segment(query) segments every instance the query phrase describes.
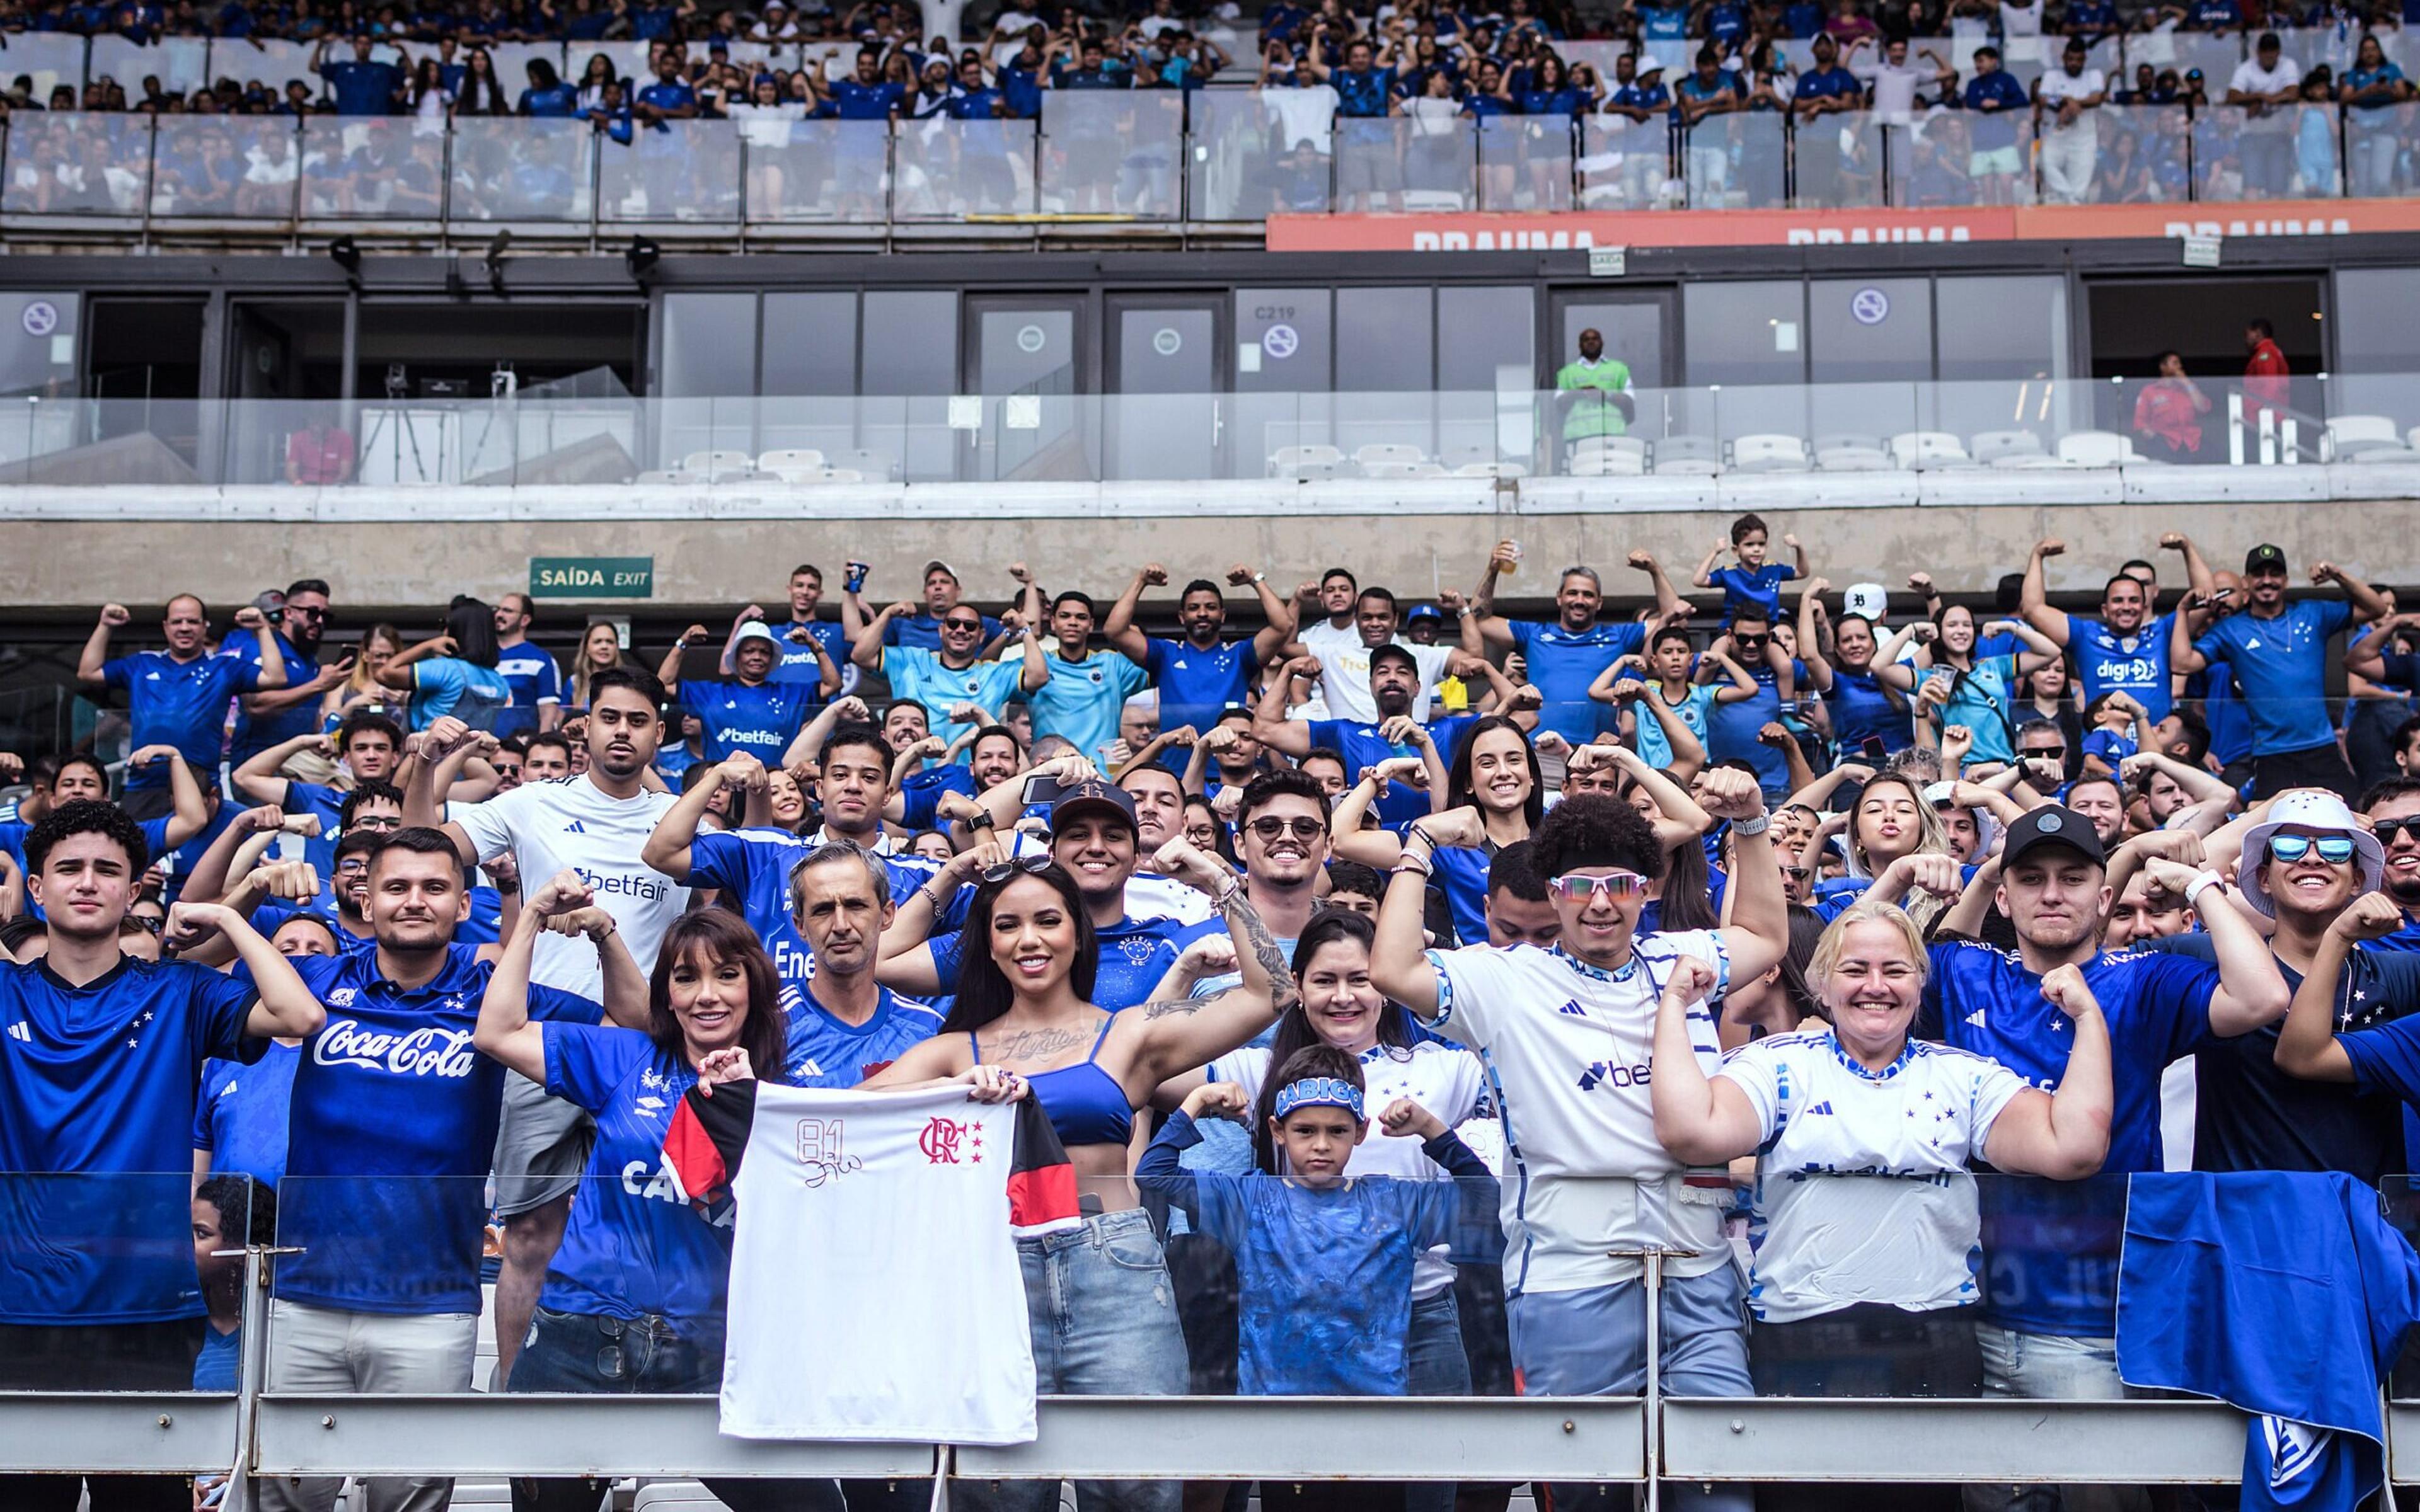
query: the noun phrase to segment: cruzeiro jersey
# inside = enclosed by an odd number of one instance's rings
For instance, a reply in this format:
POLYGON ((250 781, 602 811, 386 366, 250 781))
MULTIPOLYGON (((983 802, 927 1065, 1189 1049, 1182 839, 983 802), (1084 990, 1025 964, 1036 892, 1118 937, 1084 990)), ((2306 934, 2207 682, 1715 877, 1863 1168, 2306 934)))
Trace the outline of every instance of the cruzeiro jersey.
POLYGON ((1747 1304, 1759 1321, 1791 1322, 1869 1301, 1916 1311, 1971 1304, 1980 1297, 1971 1260, 1978 1249, 1980 1218, 1968 1160, 1981 1153, 1994 1119, 2026 1086, 2014 1072, 1983 1057, 1911 1039, 1894 1064, 1876 1072, 1853 1060, 1829 1030, 1770 1036, 1731 1053, 1717 1074, 1740 1088, 1758 1117, 1762 1138, 1751 1241, 1756 1249, 1747 1304))
MULTIPOLYGON (((535 890, 566 868, 576 871, 593 890, 596 903, 613 917, 623 941, 641 973, 652 972, 662 933, 689 903, 690 889, 640 861, 642 847, 676 797, 670 793, 643 791, 625 800, 610 796, 587 776, 572 776, 524 785, 484 803, 449 806, 448 817, 467 833, 481 862, 513 852, 525 887, 535 890)), ((593 997, 601 996, 601 976, 596 949, 589 941, 548 933, 537 939, 532 973, 534 982, 593 997)))
POLYGON ((664 1152, 683 1193, 710 1206, 727 1190, 736 1216, 720 1430, 737 1437, 1000 1444, 1032 1442, 1037 1382, 1016 1239, 1079 1226, 1076 1173, 1038 1101, 977 1104, 957 1086, 897 1094, 811 1090, 744 1081, 689 1092, 675 1118, 664 1152), (869 1297, 915 1296, 910 1312, 866 1305, 869 1297))

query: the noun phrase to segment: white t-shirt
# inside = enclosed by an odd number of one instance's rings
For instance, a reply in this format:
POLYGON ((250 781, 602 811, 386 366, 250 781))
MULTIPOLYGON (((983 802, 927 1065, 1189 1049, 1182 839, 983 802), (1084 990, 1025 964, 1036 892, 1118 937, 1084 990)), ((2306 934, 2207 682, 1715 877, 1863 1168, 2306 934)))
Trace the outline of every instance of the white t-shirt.
MULTIPOLYGON (((1372 1123, 1368 1135, 1348 1159, 1347 1176, 1379 1176, 1410 1180, 1443 1179, 1444 1169, 1427 1157, 1417 1135, 1389 1135, 1377 1123, 1377 1114, 1399 1098, 1411 1098, 1452 1129, 1489 1111, 1485 1075, 1479 1058, 1470 1052, 1427 1041, 1406 1049, 1381 1045, 1363 1053, 1360 1062, 1365 1083, 1365 1108, 1372 1123)), ((1256 1103, 1270 1070, 1271 1051, 1265 1047, 1245 1047, 1217 1060, 1208 1068, 1209 1080, 1236 1083, 1256 1103)), ((1416 1299, 1431 1295, 1452 1284, 1454 1267, 1432 1251, 1416 1256, 1411 1288, 1416 1299)))
MULTIPOLYGON (((1348 628, 1343 637, 1325 636, 1315 645, 1309 632, 1297 637, 1323 663, 1319 692, 1327 711, 1324 717, 1373 724, 1380 717, 1369 685, 1372 648, 1363 643, 1357 628, 1348 628)), ((1422 717, 1430 706, 1435 686, 1444 679, 1447 661, 1456 647, 1448 645, 1419 646, 1398 637, 1392 643, 1412 655, 1420 680, 1411 707, 1414 717, 1422 717)))
POLYGON ((2102 93, 2107 86, 2103 70, 2087 67, 2078 74, 2070 75, 2063 66, 2043 73, 2039 84, 2039 97, 2044 107, 2044 127, 2055 134, 2075 131, 2092 132, 2095 129, 2095 116, 2091 107, 2082 107, 2075 121, 2066 126, 2057 125, 2055 107, 2069 99, 2083 100, 2102 93))
POLYGON ((1927 69, 1911 64, 1893 66, 1885 62, 1876 67, 1871 75, 1872 100, 1875 113, 1886 120, 1905 117, 1914 111, 1918 87, 1931 76, 1927 69))
MULTIPOLYGON (((482 863, 508 851, 514 854, 524 889, 533 893, 565 869, 576 870, 590 886, 597 903, 614 918, 623 942, 642 973, 652 972, 663 933, 689 903, 690 889, 640 861, 641 847, 676 799, 673 793, 643 791, 628 799, 613 799, 585 774, 530 783, 483 803, 449 805, 447 817, 464 829, 482 863)), ((601 994, 601 972, 596 949, 589 942, 549 933, 536 941, 532 981, 596 998, 601 994)))
POLYGON ((1765 1037, 1730 1054, 1717 1074, 1739 1087, 1757 1112, 1762 1133, 1748 1307, 1759 1321, 1789 1322, 1870 1302, 1921 1312, 1979 1302, 1970 1259, 1979 1242, 1979 1219, 1969 1159, 1982 1151, 1994 1119, 2026 1086, 2017 1074, 1985 1057, 1914 1040, 1895 1066, 1876 1074, 1854 1063, 1827 1030, 1765 1037))
POLYGON ((971 1103, 961 1087, 896 1094, 800 1089, 759 1081, 719 1089, 704 1105, 685 1098, 665 1149, 684 1194, 701 1197, 728 1182, 737 1210, 719 1427, 738 1438, 1008 1444, 1033 1441, 1037 1380, 1016 1236, 1078 1229, 1073 1177, 1037 1103, 971 1103), (916 1299, 907 1310, 871 1304, 892 1296, 916 1299), (1064 1180, 1019 1181, 1054 1169, 1064 1180))
MULTIPOLYGON (((2039 3, 2023 6, 2010 5, 2007 0, 1999 0, 1998 8, 2002 37, 2006 39, 2041 36, 2042 31, 2042 6, 2039 3)), ((2013 54, 2022 51, 2012 46, 2010 50, 2013 54)))
POLYGON ((1139 870, 1130 876, 1124 892, 1125 916, 1141 921, 1156 918, 1171 918, 1189 925, 1204 922, 1217 913, 1211 900, 1198 889, 1177 879, 1139 870))
MULTIPOLYGON (((1655 1138, 1649 1085, 1656 1002, 1678 957, 1692 954, 1714 966, 1717 1003, 1730 984, 1729 955, 1716 932, 1677 932, 1643 936, 1619 974, 1588 965, 1558 949, 1470 947, 1427 953, 1436 975, 1438 1011, 1431 1026, 1479 1052, 1496 1094, 1507 1148, 1501 1214, 1508 1244, 1504 1266, 1507 1290, 1571 1292, 1640 1276, 1643 1263, 1607 1253, 1652 1246, 1695 1252, 1667 1263, 1668 1273, 1686 1277, 1713 1273, 1728 1260, 1720 1222, 1730 1199, 1728 1177, 1717 1170, 1691 1180, 1655 1138)), ((1720 1051, 1709 1005, 1699 1002, 1689 1012, 1693 1049, 1709 1075, 1719 1066, 1720 1051)))
MULTIPOLYGON (((2275 69, 2262 69, 2256 56, 2240 63, 2229 80, 2228 91, 2255 95, 2272 95, 2302 85, 2302 68, 2290 57, 2281 54, 2275 69)), ((2264 115, 2245 116, 2241 129, 2243 133, 2279 134, 2289 131, 2292 117, 2281 108, 2273 107, 2264 115)))

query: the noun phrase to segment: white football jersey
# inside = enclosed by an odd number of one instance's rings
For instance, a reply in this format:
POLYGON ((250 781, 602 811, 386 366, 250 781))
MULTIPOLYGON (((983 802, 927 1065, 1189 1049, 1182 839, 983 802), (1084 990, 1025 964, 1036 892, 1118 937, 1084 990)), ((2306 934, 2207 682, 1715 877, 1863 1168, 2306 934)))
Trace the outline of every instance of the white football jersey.
MULTIPOLYGON (((589 883, 597 903, 613 916, 623 942, 642 973, 652 972, 663 933, 689 903, 690 889, 642 862, 641 848, 676 797, 668 792, 643 791, 628 799, 612 798, 584 774, 530 783, 483 803, 449 805, 448 817, 468 834, 482 863, 508 851, 514 854, 524 890, 533 892, 566 869, 575 870, 589 883)), ((597 998, 602 989, 596 949, 588 941, 549 933, 537 938, 533 964, 532 981, 597 998)))

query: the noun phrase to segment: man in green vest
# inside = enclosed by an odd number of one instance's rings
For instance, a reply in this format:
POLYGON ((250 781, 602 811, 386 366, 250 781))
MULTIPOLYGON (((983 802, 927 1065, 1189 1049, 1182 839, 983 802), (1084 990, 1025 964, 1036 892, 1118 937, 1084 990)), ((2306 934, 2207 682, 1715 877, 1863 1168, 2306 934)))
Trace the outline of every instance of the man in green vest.
POLYGON ((1605 356, 1602 333, 1592 328, 1581 331, 1578 339, 1579 359, 1563 366, 1557 375, 1558 405, 1563 440, 1567 443, 1590 438, 1624 435, 1634 409, 1631 372, 1623 362, 1605 356))

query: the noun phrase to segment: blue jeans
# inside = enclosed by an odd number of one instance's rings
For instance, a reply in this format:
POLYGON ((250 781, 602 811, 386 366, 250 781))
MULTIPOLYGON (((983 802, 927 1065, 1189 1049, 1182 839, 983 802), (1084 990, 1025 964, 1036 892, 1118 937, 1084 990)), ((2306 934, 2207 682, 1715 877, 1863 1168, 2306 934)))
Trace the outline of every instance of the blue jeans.
MULTIPOLYGON (((2118 1375, 2115 1339, 2023 1333, 1984 1322, 1977 1327, 1985 1395, 2045 1400, 2114 1400, 2150 1396, 2127 1387, 2118 1375)), ((2143 1512, 2150 1504, 2149 1492, 2144 1488, 2102 1485, 2055 1486, 1971 1484, 1963 1488, 1962 1500, 1967 1512, 2143 1512)))
MULTIPOLYGON (((702 1396, 719 1394, 722 1369, 723 1335, 721 1319, 617 1319, 597 1315, 570 1314, 539 1307, 506 1386, 507 1392, 702 1396)), ((734 1512, 861 1512, 892 1498, 902 1506, 929 1504, 929 1482, 853 1483, 845 1502, 842 1485, 833 1481, 714 1478, 704 1484, 734 1512)), ((516 1478, 512 1484, 515 1512, 594 1512, 607 1488, 602 1480, 516 1478)))
MULTIPOLYGON (((1453 1289, 1449 1286, 1430 1297, 1414 1300, 1410 1314, 1406 1350, 1407 1394, 1412 1396, 1466 1396, 1472 1395, 1472 1377, 1462 1336, 1460 1319, 1453 1289)), ((1450 1512, 1455 1504, 1456 1483, 1414 1483, 1404 1488, 1406 1512, 1450 1512)))
MULTIPOLYGON (((1087 1218, 1078 1229, 1016 1240, 1027 1300, 1038 1389, 1042 1395, 1180 1396, 1187 1389, 1187 1358, 1165 1257, 1146 1213, 1136 1208, 1087 1218)), ((1183 1482, 1078 1482, 1078 1502, 1083 1512, 1179 1512, 1183 1482)), ((1058 1505, 1058 1487, 1044 1481, 961 1482, 955 1498, 981 1512, 1041 1512, 1058 1505)))
MULTIPOLYGON (((1646 1300, 1644 1281, 1633 1280, 1584 1290, 1521 1294, 1508 1301, 1510 1335, 1519 1389, 1524 1396, 1631 1396, 1643 1394, 1646 1379, 1646 1300)), ((1754 1396, 1747 1361, 1743 1286, 1736 1268, 1728 1264, 1703 1276, 1666 1280, 1663 1289, 1660 1377, 1663 1392, 1672 1396, 1754 1396)), ((1666 1488, 1666 1503, 1699 1512, 1753 1512, 1753 1497, 1747 1487, 1702 1487, 1676 1483, 1666 1488)), ((1631 1500, 1626 1487, 1559 1485, 1551 1488, 1556 1512, 1606 1512, 1631 1500)))

